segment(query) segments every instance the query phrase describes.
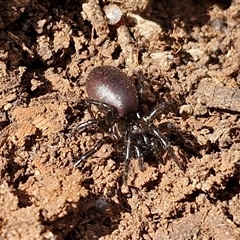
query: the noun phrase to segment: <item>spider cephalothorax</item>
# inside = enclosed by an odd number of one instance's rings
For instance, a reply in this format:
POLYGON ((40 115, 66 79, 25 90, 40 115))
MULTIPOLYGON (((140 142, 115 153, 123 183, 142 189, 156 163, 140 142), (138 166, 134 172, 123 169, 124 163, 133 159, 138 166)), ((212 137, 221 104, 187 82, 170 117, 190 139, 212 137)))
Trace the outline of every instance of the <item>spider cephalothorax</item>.
POLYGON ((96 143, 96 146, 81 156, 81 157, 73 166, 77 166, 96 152, 106 143, 112 143, 116 148, 120 147, 122 148, 125 161, 125 176, 127 175, 129 162, 132 157, 137 158, 139 162, 140 169, 143 170, 143 163, 145 155, 149 153, 156 155, 156 157, 162 153, 162 150, 168 152, 175 162, 179 165, 173 152, 173 150, 170 144, 153 123, 153 120, 163 111, 164 105, 160 104, 146 116, 142 116, 140 107, 138 90, 133 81, 130 80, 127 75, 117 68, 110 66, 101 66, 93 69, 88 76, 86 83, 86 88, 89 98, 86 102, 92 117, 93 118, 81 124, 77 127, 83 131, 93 128, 106 133, 104 137, 96 143), (96 105, 100 111, 104 113, 104 118, 100 117, 95 117, 91 110, 90 105, 96 105))

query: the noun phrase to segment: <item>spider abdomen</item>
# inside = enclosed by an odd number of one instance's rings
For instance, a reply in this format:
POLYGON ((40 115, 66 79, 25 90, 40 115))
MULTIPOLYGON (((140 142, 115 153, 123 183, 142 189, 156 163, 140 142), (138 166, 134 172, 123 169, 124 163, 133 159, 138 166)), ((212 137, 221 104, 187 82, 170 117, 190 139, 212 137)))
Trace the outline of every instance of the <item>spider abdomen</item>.
POLYGON ((138 95, 136 87, 134 83, 129 79, 127 75, 117 68, 110 66, 100 66, 102 67, 97 67, 92 70, 89 74, 86 83, 86 90, 88 94, 90 99, 100 102, 108 104, 114 107, 117 111, 119 116, 125 116, 129 113, 137 111, 138 107, 138 95))

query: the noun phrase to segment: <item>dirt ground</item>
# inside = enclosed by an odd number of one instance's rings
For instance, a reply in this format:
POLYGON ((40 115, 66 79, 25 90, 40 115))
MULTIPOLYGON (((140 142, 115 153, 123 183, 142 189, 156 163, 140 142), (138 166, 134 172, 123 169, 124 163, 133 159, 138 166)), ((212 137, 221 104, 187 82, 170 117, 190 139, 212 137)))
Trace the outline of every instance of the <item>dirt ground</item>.
POLYGON ((192 239, 231 240, 240 239, 240 47, 240 0, 203 1, 175 0, 140 0, 134 1, 102 0, 76 1, 0 0, 0 124, 1 128, 0 141, 0 239, 59 239, 72 240, 106 239, 183 240, 192 239), (144 172, 139 171, 136 159, 132 160, 127 182, 122 181, 124 161, 111 145, 105 145, 80 168, 74 168, 73 164, 102 137, 103 133, 75 131, 74 126, 91 118, 83 103, 87 97, 84 84, 88 74, 95 66, 110 65, 120 68, 134 81, 137 72, 144 76, 146 114, 160 102, 165 102, 172 109, 163 112, 154 123, 170 141, 177 157, 185 166, 185 171, 180 169, 174 161, 165 154, 162 161, 146 159, 144 172), (123 13, 122 19, 114 25, 110 25, 102 9, 111 2, 117 4, 123 13))

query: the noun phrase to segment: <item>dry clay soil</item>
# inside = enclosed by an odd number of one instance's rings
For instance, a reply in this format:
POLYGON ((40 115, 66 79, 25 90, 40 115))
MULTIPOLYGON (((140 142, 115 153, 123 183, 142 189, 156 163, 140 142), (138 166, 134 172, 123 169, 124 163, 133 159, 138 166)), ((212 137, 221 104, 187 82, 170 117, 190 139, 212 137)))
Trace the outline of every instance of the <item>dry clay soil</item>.
POLYGON ((138 1, 116 1, 123 14, 122 20, 115 25, 109 25, 102 8, 110 3, 104 0, 76 1, 0 0, 0 129, 0 239, 115 239, 162 239, 183 240, 190 239, 233 240, 240 239, 240 110, 240 1, 190 1, 186 0, 138 1), (84 84, 88 74, 95 66, 110 65, 119 68, 128 75, 131 81, 144 77, 144 102, 141 106, 146 114, 160 102, 169 107, 157 117, 154 123, 171 143, 178 161, 185 166, 185 170, 180 169, 174 160, 166 153, 155 159, 146 156, 144 172, 139 170, 137 159, 132 159, 127 181, 122 181, 124 164, 122 151, 116 152, 111 144, 106 144, 80 168, 74 168, 72 164, 105 135, 94 131, 77 131, 76 126, 90 118, 84 101, 87 97, 84 84))

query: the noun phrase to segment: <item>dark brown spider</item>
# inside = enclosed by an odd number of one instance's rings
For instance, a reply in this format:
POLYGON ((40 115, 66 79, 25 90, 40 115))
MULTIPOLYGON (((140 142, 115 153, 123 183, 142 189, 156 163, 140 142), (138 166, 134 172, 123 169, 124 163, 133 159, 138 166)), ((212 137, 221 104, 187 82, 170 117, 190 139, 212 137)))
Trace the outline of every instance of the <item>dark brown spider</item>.
POLYGON ((93 148, 81 156, 81 158, 73 165, 76 167, 86 160, 95 153, 106 143, 112 143, 117 148, 121 147, 124 154, 125 164, 124 179, 126 180, 129 166, 129 162, 132 157, 137 158, 139 162, 140 169, 143 170, 143 166, 144 156, 149 154, 150 152, 156 155, 162 154, 162 150, 166 151, 181 169, 182 167, 176 157, 170 144, 153 123, 153 121, 164 109, 164 104, 159 104, 148 116, 142 116, 139 102, 139 92, 134 82, 129 79, 128 76, 117 68, 110 66, 101 66, 93 69, 88 76, 86 83, 86 88, 89 98, 86 102, 92 119, 77 126, 80 131, 84 131, 95 128, 99 131, 107 133, 101 140, 99 140, 93 148), (104 117, 94 117, 90 107, 91 105, 95 105, 104 115, 104 117))

